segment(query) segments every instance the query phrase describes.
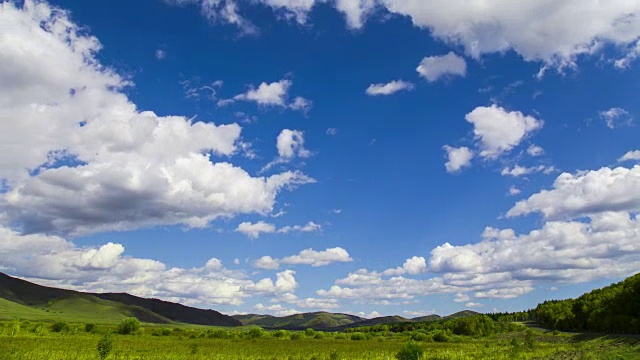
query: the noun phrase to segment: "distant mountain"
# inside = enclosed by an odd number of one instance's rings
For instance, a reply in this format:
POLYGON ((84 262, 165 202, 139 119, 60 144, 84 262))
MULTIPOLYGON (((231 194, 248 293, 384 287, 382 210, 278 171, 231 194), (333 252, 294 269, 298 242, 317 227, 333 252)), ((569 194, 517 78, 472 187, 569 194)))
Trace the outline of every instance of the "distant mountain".
POLYGON ((480 315, 481 313, 475 311, 469 310, 462 310, 464 311, 457 312, 455 313, 444 317, 444 319, 449 319, 461 317, 466 317, 471 316, 480 315))
POLYGON ((430 315, 419 317, 412 318, 411 320, 415 322, 422 322, 437 321, 442 319, 442 317, 438 315, 434 314, 430 315))
POLYGON ((113 301, 129 305, 142 307, 167 318, 173 321, 194 324, 224 326, 240 326, 243 324, 232 317, 213 310, 200 309, 186 306, 181 304, 169 302, 157 299, 151 299, 143 298, 124 293, 100 293, 94 295, 100 299, 113 301))
POLYGON ((365 319, 360 317, 346 314, 322 312, 312 312, 292 315, 283 317, 278 317, 267 315, 258 315, 254 314, 244 315, 236 315, 232 317, 240 321, 244 325, 255 325, 269 329, 283 329, 294 330, 310 328, 318 330, 335 328, 359 322, 365 319))
POLYGON ((30 282, 0 273, 0 305, 0 318, 46 319, 74 321, 115 322, 127 317, 135 317, 144 322, 161 323, 183 322, 187 323, 218 326, 241 326, 240 322, 231 317, 212 310, 199 309, 155 299, 146 299, 127 294, 93 294, 38 285, 30 282))

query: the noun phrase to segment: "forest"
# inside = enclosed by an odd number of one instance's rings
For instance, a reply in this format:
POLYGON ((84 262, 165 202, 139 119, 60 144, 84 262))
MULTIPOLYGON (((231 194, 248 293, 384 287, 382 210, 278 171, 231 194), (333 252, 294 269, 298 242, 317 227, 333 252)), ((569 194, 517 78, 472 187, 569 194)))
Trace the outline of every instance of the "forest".
POLYGON ((547 328, 575 332, 596 332, 614 334, 640 334, 640 274, 636 274, 622 281, 603 288, 594 290, 575 299, 545 301, 537 306, 533 313, 536 322, 547 328))

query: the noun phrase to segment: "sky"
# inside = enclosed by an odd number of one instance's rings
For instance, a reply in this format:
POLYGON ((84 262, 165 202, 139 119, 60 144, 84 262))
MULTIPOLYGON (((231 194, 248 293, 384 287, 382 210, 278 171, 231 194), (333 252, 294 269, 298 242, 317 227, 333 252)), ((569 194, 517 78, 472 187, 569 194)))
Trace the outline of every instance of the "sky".
POLYGON ((342 312, 363 316, 449 314, 466 308, 482 312, 525 310, 545 300, 573 297, 635 274, 640 268, 640 80, 640 2, 629 0, 599 2, 539 0, 469 2, 462 0, 158 0, 125 1, 32 0, 0 3, 0 271, 41 284, 90 292, 126 292, 234 314, 247 313, 282 315, 314 311, 342 312))

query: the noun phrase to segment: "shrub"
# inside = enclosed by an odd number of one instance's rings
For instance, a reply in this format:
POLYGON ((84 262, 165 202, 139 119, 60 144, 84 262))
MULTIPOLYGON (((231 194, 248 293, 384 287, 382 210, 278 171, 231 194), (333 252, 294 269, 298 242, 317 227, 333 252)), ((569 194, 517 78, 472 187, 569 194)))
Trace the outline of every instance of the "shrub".
POLYGON ((437 342, 447 342, 451 339, 443 332, 441 331, 437 332, 433 335, 433 340, 437 342))
POLYGON ((247 337, 251 339, 256 339, 261 337, 264 335, 264 331, 260 327, 256 327, 251 329, 247 332, 247 337))
POLYGON ((424 342, 433 340, 434 339, 424 333, 418 332, 412 335, 412 340, 420 342, 424 342))
POLYGON ((301 333, 297 332, 290 334, 290 339, 293 340, 300 340, 304 337, 303 336, 301 333))
POLYGON ((397 360, 418 360, 423 357, 424 351, 416 344, 412 342, 408 342, 396 355, 397 360))
POLYGON ((276 330, 272 335, 273 337, 280 338, 284 338, 289 337, 289 331, 283 330, 276 330))
POLYGON ((51 325, 51 331, 59 333, 61 332, 65 332, 69 331, 70 328, 68 323, 62 321, 58 321, 51 325))
POLYGON ((305 335, 308 337, 313 337, 315 334, 315 330, 314 330, 311 328, 307 328, 305 331, 305 335))
POLYGON ((353 333, 351 336, 351 340, 365 340, 366 338, 365 334, 361 333, 353 333))
POLYGON ((113 341, 110 333, 108 333, 99 340, 97 345, 97 349, 99 357, 102 360, 106 359, 113 347, 113 341))
POLYGON ((84 331, 86 332, 93 333, 97 331, 97 329, 96 324, 92 323, 86 323, 84 326, 84 331))
POLYGON ((137 333, 140 329, 141 325, 138 319, 134 317, 130 317, 123 320, 122 320, 118 326, 117 331, 119 334, 126 335, 133 334, 137 333))

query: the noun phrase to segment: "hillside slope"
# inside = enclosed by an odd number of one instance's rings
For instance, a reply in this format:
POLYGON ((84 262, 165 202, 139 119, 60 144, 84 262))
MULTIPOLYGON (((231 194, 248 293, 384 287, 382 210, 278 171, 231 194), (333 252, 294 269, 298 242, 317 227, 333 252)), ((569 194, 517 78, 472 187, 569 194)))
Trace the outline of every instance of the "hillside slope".
POLYGON ((200 309, 191 307, 176 303, 169 302, 157 299, 151 299, 143 298, 124 293, 103 293, 94 295, 104 300, 108 300, 115 301, 120 303, 142 307, 167 318, 173 321, 194 324, 224 326, 240 326, 243 324, 232 317, 210 309, 200 309))
POLYGON ((0 315, 4 318, 30 318, 48 320, 87 321, 109 323, 117 322, 127 317, 135 317, 144 322, 161 323, 181 322, 196 324, 218 326, 241 326, 240 322, 231 317, 212 310, 204 310, 155 299, 146 299, 127 294, 93 294, 44 286, 36 284, 0 273, 0 298, 5 300, 0 305, 0 315))

